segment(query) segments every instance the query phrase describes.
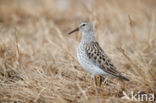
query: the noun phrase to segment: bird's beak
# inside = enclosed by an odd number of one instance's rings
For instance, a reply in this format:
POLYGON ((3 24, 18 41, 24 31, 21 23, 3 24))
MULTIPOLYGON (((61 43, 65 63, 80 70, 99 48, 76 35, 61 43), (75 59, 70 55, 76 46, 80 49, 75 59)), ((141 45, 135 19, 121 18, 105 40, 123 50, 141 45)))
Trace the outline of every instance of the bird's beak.
POLYGON ((69 35, 77 31, 79 31, 79 27, 75 29, 68 33, 69 35))

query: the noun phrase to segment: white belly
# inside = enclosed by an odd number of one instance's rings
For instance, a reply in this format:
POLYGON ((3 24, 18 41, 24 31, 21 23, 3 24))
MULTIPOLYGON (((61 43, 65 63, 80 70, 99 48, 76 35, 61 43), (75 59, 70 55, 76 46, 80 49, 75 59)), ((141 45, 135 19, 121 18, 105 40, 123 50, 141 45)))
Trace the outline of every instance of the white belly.
POLYGON ((104 75, 106 74, 106 73, 92 62, 88 57, 85 51, 86 50, 83 50, 79 48, 78 47, 77 53, 77 57, 80 64, 84 69, 94 75, 101 75, 99 74, 104 75))

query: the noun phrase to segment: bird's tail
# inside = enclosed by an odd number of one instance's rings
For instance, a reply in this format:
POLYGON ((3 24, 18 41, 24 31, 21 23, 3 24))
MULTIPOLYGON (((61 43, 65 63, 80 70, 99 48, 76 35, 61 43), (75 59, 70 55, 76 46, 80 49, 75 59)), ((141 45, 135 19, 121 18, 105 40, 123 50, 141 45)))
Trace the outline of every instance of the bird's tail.
POLYGON ((118 77, 126 81, 131 81, 129 79, 121 75, 118 76, 118 77))

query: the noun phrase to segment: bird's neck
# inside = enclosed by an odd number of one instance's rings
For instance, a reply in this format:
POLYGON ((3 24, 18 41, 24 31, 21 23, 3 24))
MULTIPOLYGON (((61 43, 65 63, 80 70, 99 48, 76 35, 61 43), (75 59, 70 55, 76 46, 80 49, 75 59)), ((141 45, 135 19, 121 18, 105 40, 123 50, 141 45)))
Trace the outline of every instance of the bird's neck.
POLYGON ((90 32, 84 32, 82 33, 82 37, 81 42, 85 43, 94 42, 96 41, 96 39, 94 35, 94 32, 92 31, 90 32))

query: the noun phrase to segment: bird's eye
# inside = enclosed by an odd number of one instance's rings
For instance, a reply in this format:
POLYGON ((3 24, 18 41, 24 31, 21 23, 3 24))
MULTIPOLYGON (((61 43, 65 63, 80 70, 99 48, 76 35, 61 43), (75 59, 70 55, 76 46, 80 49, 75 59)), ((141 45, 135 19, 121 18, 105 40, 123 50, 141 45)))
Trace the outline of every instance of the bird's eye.
POLYGON ((83 26, 87 25, 85 24, 81 25, 83 26))

